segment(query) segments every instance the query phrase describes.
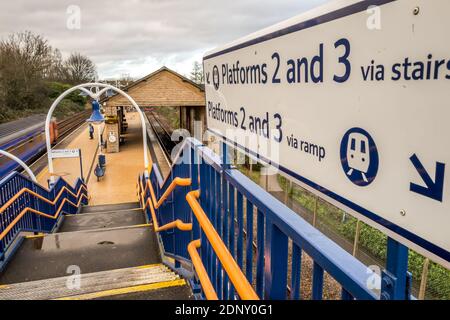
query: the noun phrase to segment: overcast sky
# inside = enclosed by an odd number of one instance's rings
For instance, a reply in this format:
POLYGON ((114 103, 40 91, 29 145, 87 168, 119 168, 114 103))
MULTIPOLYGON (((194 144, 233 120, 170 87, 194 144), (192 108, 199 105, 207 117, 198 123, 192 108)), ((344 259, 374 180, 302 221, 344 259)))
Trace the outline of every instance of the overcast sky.
POLYGON ((0 6, 0 38, 14 32, 29 30, 42 35, 66 56, 71 52, 77 51, 90 57, 97 64, 100 78, 117 78, 124 74, 129 74, 135 78, 143 76, 165 65, 185 75, 189 74, 195 60, 200 61, 205 51, 286 19, 329 1, 323 0, 108 0, 2 0, 0 6), (78 20, 78 7, 80 19, 78 20))

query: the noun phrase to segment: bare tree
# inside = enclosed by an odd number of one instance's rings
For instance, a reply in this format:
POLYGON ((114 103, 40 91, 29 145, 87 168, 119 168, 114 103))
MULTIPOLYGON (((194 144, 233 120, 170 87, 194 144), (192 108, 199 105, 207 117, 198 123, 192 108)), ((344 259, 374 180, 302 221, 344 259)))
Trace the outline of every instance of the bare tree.
POLYGON ((54 51, 47 41, 39 35, 35 35, 28 31, 14 34, 5 39, 0 41, 0 103, 11 111, 25 109, 33 109, 42 104, 46 100, 45 84, 44 80, 50 71, 54 57, 54 51))
MULTIPOLYGON (((42 36, 27 32, 16 33, 0 40, 0 123, 36 112, 41 112, 49 106, 55 94, 64 89, 66 84, 73 84, 93 80, 96 76, 96 68, 91 60, 79 54, 73 54, 67 61, 63 61, 61 54, 58 50, 53 48, 42 36)), ((78 96, 68 99, 77 104, 83 101, 78 101, 78 96)))
POLYGON ((96 65, 87 57, 82 55, 79 53, 74 53, 65 61, 64 65, 67 79, 67 81, 72 84, 80 84, 86 82, 94 81, 97 77, 96 65))
POLYGON ((203 68, 201 63, 195 61, 193 65, 193 69, 192 69, 190 77, 192 81, 196 82, 198 84, 203 84, 204 82, 203 68))
POLYGON ((53 81, 57 81, 64 82, 66 79, 67 75, 61 53, 57 48, 53 52, 51 65, 46 75, 46 79, 53 81))

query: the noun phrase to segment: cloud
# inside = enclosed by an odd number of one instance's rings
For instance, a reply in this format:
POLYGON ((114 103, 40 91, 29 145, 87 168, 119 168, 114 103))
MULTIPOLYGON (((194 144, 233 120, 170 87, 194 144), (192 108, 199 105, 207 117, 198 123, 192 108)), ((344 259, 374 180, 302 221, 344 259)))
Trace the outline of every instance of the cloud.
POLYGON ((129 74, 133 77, 141 77, 164 65, 174 69, 183 74, 188 74, 195 60, 199 60, 206 51, 325 3, 330 0, 243 0, 239 1, 209 0, 94 0, 38 0, 3 1, 0 5, 0 38, 14 32, 29 30, 41 34, 47 38, 53 46, 59 48, 65 57, 75 50, 91 57, 98 66, 99 73, 102 78, 118 77, 125 73, 129 74), (80 29, 67 29, 67 21, 72 15, 66 11, 71 6, 78 6, 80 10, 80 29))

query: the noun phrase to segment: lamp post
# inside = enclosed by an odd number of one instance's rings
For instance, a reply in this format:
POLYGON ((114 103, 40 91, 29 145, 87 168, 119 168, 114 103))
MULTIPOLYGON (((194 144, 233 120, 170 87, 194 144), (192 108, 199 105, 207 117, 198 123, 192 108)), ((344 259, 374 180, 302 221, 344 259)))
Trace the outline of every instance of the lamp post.
POLYGON ((37 183, 37 180, 34 174, 30 168, 20 159, 12 154, 3 150, 0 150, 0 154, 7 157, 16 162, 27 172, 29 176, 33 181, 37 183))
POLYGON ((91 117, 86 121, 92 125, 96 125, 98 133, 98 142, 100 155, 99 156, 99 163, 100 165, 100 160, 102 153, 102 140, 101 127, 100 129, 101 124, 105 122, 105 117, 101 114, 100 110, 100 106, 99 101, 95 100, 93 101, 92 102, 92 112, 91 117))
POLYGON ((91 119, 94 114, 97 118, 99 116, 103 117, 100 112, 100 108, 98 104, 98 101, 102 94, 106 93, 109 89, 125 97, 133 106, 139 114, 141 122, 143 139, 143 152, 145 176, 149 176, 148 170, 149 162, 147 151, 147 134, 144 114, 132 97, 123 91, 111 85, 103 83, 88 83, 84 84, 78 85, 67 90, 63 93, 55 100, 50 108, 46 119, 45 130, 47 153, 48 163, 48 167, 50 175, 50 186, 54 185, 54 171, 51 150, 50 131, 49 127, 53 112, 60 102, 68 95, 76 90, 80 90, 97 102, 98 110, 94 110, 91 119), (86 88, 97 87, 102 89, 97 92, 92 92, 86 88))

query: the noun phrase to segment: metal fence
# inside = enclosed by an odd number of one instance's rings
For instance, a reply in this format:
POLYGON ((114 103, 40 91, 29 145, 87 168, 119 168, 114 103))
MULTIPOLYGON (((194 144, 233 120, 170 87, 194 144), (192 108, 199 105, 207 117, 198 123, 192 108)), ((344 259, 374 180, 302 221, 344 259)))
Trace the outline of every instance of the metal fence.
POLYGON ((63 217, 63 213, 72 214, 77 213, 81 204, 87 204, 88 199, 86 186, 81 179, 77 180, 75 187, 70 186, 64 179, 59 178, 54 186, 49 191, 18 172, 13 172, 0 181, 0 269, 3 269, 11 255, 9 251, 13 250, 20 245, 20 239, 17 238, 21 232, 40 232, 49 233, 53 231, 63 217))
MULTIPOLYGON (((233 299, 237 298, 234 288, 204 233, 200 228, 186 200, 186 195, 191 191, 200 190, 200 204, 233 257, 245 274, 248 280, 254 287, 259 297, 263 299, 297 299, 301 298, 302 264, 302 252, 308 255, 313 262, 311 274, 311 299, 323 299, 324 272, 328 273, 341 287, 341 299, 400 299, 409 298, 407 276, 404 264, 407 249, 393 240, 388 241, 388 265, 381 276, 374 273, 354 257, 336 244, 236 169, 227 164, 227 148, 224 144, 222 158, 196 140, 187 139, 173 166, 169 176, 164 182, 157 166, 153 165, 150 180, 158 198, 162 195, 176 177, 192 179, 192 186, 176 188, 167 200, 155 211, 159 224, 163 225, 178 220, 193 224, 192 231, 188 232, 175 229, 160 232, 164 255, 175 259, 174 268, 185 273, 190 270, 191 264, 187 248, 191 241, 201 239, 200 255, 202 261, 219 299, 233 299), (379 282, 380 288, 374 288, 373 283, 379 282)), ((193 287, 199 290, 201 296, 201 289, 195 277, 192 281, 193 287)), ((140 176, 141 182, 145 186, 145 176, 140 176)), ((151 220, 150 211, 146 209, 147 217, 151 220)))

